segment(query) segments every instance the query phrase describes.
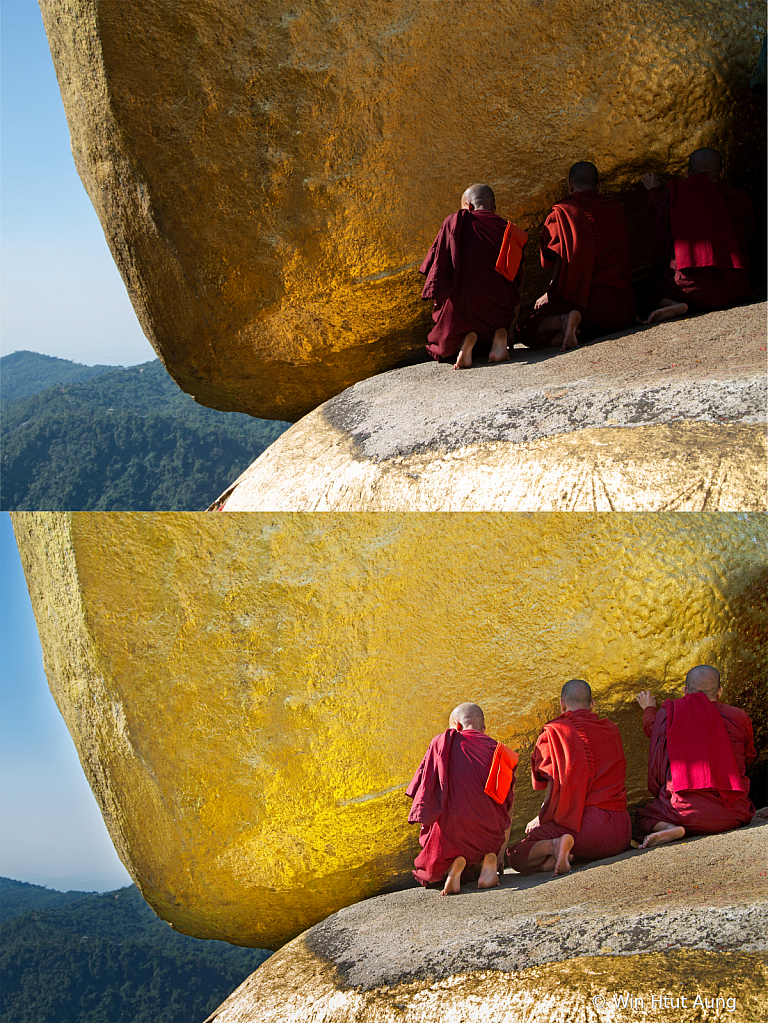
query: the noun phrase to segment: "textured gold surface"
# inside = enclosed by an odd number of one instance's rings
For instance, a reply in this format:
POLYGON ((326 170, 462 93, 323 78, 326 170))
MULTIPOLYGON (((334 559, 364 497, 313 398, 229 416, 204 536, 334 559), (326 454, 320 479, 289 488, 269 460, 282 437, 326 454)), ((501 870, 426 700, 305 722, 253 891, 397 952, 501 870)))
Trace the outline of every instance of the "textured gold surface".
POLYGON ((467 443, 455 450, 417 452, 380 461, 360 455, 351 436, 329 423, 317 409, 278 438, 215 503, 228 511, 433 511, 504 511, 521 512, 574 511, 765 511, 768 507, 768 453, 765 425, 687 423, 576 430, 568 434, 518 444, 501 441, 467 443))
MULTIPOLYGON (((403 790, 432 735, 444 728, 447 712, 459 701, 476 698, 486 709, 489 732, 526 752, 567 677, 585 677, 593 685, 599 709, 619 722, 628 756, 630 802, 644 797, 647 749, 633 695, 644 685, 670 695, 692 663, 717 663, 725 673, 727 700, 753 690, 766 664, 749 595, 766 570, 766 519, 748 515, 410 515, 386 514, 271 515, 14 513, 14 524, 41 637, 47 674, 121 856, 153 909, 186 933, 262 946, 278 945, 336 909, 377 892, 407 871, 415 842, 403 790)), ((516 809, 516 830, 533 815, 534 799, 523 770, 516 809)))
POLYGON ((698 1023, 710 1019, 731 1019, 754 1023, 764 1020, 768 983, 767 956, 688 951, 646 955, 585 957, 506 974, 489 968, 469 975, 455 975, 432 985, 418 982, 371 991, 339 990, 325 964, 301 945, 301 938, 290 946, 291 955, 281 959, 282 970, 275 970, 269 960, 209 1018, 210 1023, 301 1023, 309 1018, 315 1023, 474 1023, 490 1020, 500 1023, 611 1023, 632 1019, 650 1019, 673 1023, 698 1023))
MULTIPOLYGON (((638 245, 634 262, 647 261, 649 230, 639 175, 647 169, 678 174, 692 149, 717 144, 731 161, 732 182, 761 189, 763 112, 747 89, 765 28, 764 5, 728 0, 496 0, 478 13, 463 1, 353 0, 293 4, 276 0, 40 0, 67 116, 77 168, 102 223, 142 326, 174 379, 204 404, 285 420, 298 418, 343 388, 392 366, 424 342, 429 309, 419 300, 422 280, 416 271, 444 217, 456 209, 464 187, 480 178, 494 185, 500 212, 536 232, 550 203, 562 194, 568 168, 577 158, 596 161, 606 190, 625 201, 638 245)), ((529 251, 527 295, 540 292, 535 243, 529 251)))

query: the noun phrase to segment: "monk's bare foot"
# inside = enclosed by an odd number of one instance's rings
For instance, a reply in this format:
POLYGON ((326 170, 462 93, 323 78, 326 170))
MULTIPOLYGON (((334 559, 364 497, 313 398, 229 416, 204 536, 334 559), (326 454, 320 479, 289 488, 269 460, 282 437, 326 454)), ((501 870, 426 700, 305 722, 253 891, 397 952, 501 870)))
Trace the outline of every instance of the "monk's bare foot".
POLYGON ((581 319, 581 313, 576 310, 572 310, 567 314, 563 314, 561 318, 563 335, 564 334, 561 351, 575 349, 578 345, 577 329, 581 319))
POLYGON ((548 343, 548 347, 555 347, 562 348, 563 343, 564 339, 564 335, 562 331, 558 331, 553 335, 548 343))
POLYGON ((508 335, 505 329, 500 328, 495 332, 491 349, 488 357, 490 363, 499 363, 508 361, 509 357, 508 348, 508 335))
POLYGON ((644 840, 640 846, 641 849, 653 848, 657 846, 682 839, 685 835, 685 829, 681 826, 677 826, 667 825, 661 828, 657 825, 651 833, 644 840))
POLYGON ((497 853, 487 853, 482 862, 481 870, 478 881, 478 888, 482 889, 486 889, 498 886, 499 882, 497 867, 497 853))
POLYGON ((461 856, 455 858, 445 881, 443 890, 441 892, 442 896, 460 893, 460 881, 462 872, 466 866, 466 859, 461 856))
POLYGON ((459 369, 471 368, 472 364, 472 351, 477 340, 477 334, 474 332, 470 332, 465 337, 464 341, 460 350, 453 368, 456 370, 459 369))
POLYGON ((555 860, 556 860, 553 872, 553 876, 561 875, 570 871, 573 857, 570 853, 574 843, 574 837, 568 833, 553 840, 555 860))
POLYGON ((668 305, 660 305, 660 307, 652 311, 644 323, 649 324, 657 323, 685 315, 688 311, 688 305, 684 303, 673 303, 668 305))
POLYGON ((538 872, 550 872, 554 869, 556 862, 555 856, 549 856, 541 862, 537 868, 536 868, 538 872))

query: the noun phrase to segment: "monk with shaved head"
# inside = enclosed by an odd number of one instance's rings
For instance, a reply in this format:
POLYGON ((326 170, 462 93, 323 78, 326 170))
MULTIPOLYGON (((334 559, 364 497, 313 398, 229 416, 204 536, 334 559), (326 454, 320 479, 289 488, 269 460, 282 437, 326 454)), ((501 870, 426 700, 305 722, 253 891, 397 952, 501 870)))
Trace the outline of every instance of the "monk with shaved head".
POLYGON ((535 313, 518 324, 514 341, 531 348, 555 346, 565 350, 577 347, 580 329, 595 336, 621 330, 634 323, 636 306, 630 267, 631 245, 629 230, 623 208, 616 200, 602 195, 597 168, 592 162, 580 161, 571 167, 568 178, 568 195, 554 206, 541 231, 541 266, 554 271, 549 288, 535 303, 535 313))
POLYGON ((654 275, 637 284, 639 308, 646 324, 675 318, 693 312, 730 308, 750 295, 748 268, 747 237, 754 234, 752 203, 745 192, 725 184, 721 153, 712 148, 700 148, 690 155, 686 180, 669 182, 663 190, 656 173, 645 173, 641 180, 648 192, 649 209, 654 217, 653 261, 654 275))
POLYGON ((650 690, 642 690, 636 700, 643 709, 643 730, 650 739, 648 787, 655 799, 641 810, 636 820, 636 829, 642 848, 650 848, 681 839, 687 834, 710 834, 724 832, 750 822, 756 811, 748 796, 750 785, 744 769, 756 758, 751 720, 743 710, 719 702, 722 689, 719 672, 710 665, 700 665, 687 672, 683 699, 665 701, 659 711, 650 690))
POLYGON ((533 752, 531 773, 533 789, 547 789, 539 815, 526 826, 527 837, 508 851, 510 866, 520 873, 529 874, 539 871, 551 871, 555 876, 570 871, 573 858, 592 860, 618 855, 630 846, 631 824, 626 801, 626 762, 618 728, 611 720, 597 717, 589 685, 584 680, 572 679, 563 687, 560 699, 561 715, 544 725, 533 752))
POLYGON ((473 355, 487 356, 490 362, 499 363, 508 360, 508 339, 518 317, 523 275, 523 257, 527 234, 497 215, 494 192, 487 184, 473 184, 463 192, 460 211, 446 218, 420 269, 427 276, 421 297, 433 301, 433 319, 435 324, 428 337, 427 350, 439 362, 455 358, 454 369, 471 368, 473 355))
POLYGON ((442 895, 458 894, 462 883, 478 877, 478 888, 492 888, 499 884, 498 872, 503 869, 503 858, 509 838, 514 795, 514 777, 518 754, 486 735, 483 711, 475 703, 462 703, 451 712, 447 730, 433 739, 406 791, 413 802, 408 821, 422 825, 419 840, 422 850, 415 861, 414 877, 424 886, 442 885, 442 895))

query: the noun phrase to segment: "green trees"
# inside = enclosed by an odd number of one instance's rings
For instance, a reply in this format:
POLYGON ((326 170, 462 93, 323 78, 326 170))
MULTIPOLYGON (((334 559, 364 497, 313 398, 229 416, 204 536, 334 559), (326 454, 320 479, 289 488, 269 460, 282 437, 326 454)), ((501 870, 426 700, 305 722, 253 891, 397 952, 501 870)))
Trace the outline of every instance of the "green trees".
MULTIPOLYGON (((180 935, 156 917, 133 886, 105 894, 55 893, 29 885, 30 891, 14 892, 14 898, 38 906, 0 924, 0 1022, 5 1023, 193 1023, 204 1019, 270 954, 263 950, 239 948, 219 941, 202 941, 180 935), (51 896, 77 896, 65 905, 50 906, 51 896)), ((21 883, 0 879, 0 893, 5 903, 10 885, 18 887, 21 883)))
MULTIPOLYGON (((208 506, 288 425, 235 413, 222 413, 198 405, 175 385, 158 360, 140 366, 110 370, 85 381, 58 383, 34 395, 3 401, 0 449, 0 508, 7 510, 201 510, 208 506)), ((0 360, 7 391, 17 393, 14 376, 20 373, 27 388, 31 370, 27 364, 6 365, 19 354, 42 359, 29 353, 14 353, 0 360)))

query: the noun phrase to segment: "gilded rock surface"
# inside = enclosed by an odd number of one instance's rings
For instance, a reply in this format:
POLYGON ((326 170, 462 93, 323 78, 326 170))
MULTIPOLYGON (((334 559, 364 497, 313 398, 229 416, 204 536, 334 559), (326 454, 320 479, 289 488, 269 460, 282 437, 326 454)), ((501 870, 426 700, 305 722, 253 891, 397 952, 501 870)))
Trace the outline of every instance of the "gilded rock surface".
POLYGON ((332 399, 285 432, 211 506, 230 511, 394 510, 399 511, 766 511, 768 486, 765 353, 766 302, 759 303, 638 330, 583 346, 565 355, 514 350, 510 363, 455 372, 450 365, 431 364, 399 369, 360 383, 332 399))
MULTIPOLYGON (((693 148, 715 143, 731 163, 731 181, 761 191, 763 114, 748 86, 766 26, 763 4, 733 0, 498 0, 479 19, 462 0, 433 2, 344 0, 299 4, 270 0, 39 0, 70 128, 74 157, 145 332, 174 379, 204 405, 293 421, 355 382, 397 365, 424 344, 429 311, 421 301, 417 269, 445 215, 456 210, 463 188, 480 178, 494 185, 500 212, 536 233, 550 203, 561 195, 569 166, 577 159, 592 159, 601 169, 605 189, 626 202, 638 242, 635 263, 647 262, 648 226, 638 176, 647 169, 678 175, 693 148)), ((542 291, 535 243, 529 251, 528 298, 542 291)))
MULTIPOLYGON (((647 748, 634 695, 649 687, 661 698, 679 694, 685 671, 700 661, 720 666, 726 682, 725 699, 744 707, 755 719, 758 746, 765 747, 765 709, 757 680, 766 673, 767 522, 762 515, 509 515, 82 513, 14 513, 13 520, 44 651, 46 672, 120 856, 155 912, 187 934, 274 948, 335 911, 409 879, 418 830, 407 825, 406 786, 432 735, 444 730, 449 709, 466 698, 485 707, 489 733, 518 749, 523 762, 568 677, 587 678, 600 710, 618 722, 626 747, 630 804, 646 801, 647 748)), ((517 791, 514 834, 519 836, 539 804, 523 767, 517 791)))
POLYGON ((653 1019, 671 1023, 730 1018, 756 1023, 763 1020, 768 986, 768 943, 762 921, 768 908, 759 869, 766 866, 765 816, 757 826, 646 852, 636 851, 580 869, 554 881, 506 873, 500 888, 482 892, 469 886, 450 899, 422 889, 387 895, 341 911, 288 944, 259 968, 209 1018, 208 1023, 415 1023, 473 1023, 483 1020, 559 1023, 653 1019))

